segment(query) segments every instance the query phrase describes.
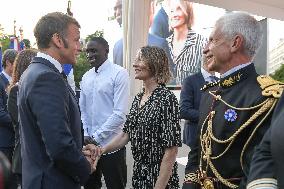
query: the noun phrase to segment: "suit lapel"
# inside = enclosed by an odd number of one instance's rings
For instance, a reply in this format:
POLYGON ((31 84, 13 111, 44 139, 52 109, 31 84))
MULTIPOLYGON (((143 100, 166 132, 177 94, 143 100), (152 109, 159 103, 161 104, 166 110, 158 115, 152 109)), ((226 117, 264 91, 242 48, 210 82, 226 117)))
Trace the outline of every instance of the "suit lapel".
POLYGON ((49 61, 43 58, 39 57, 34 57, 34 58, 31 63, 38 63, 43 64, 47 66, 53 70, 54 71, 60 74, 60 73, 56 67, 49 61))
POLYGON ((63 79, 68 90, 74 98, 74 99, 77 103, 78 105, 78 100, 74 92, 68 83, 67 79, 64 78, 56 67, 49 61, 43 58, 39 57, 35 57, 32 62, 33 63, 38 63, 43 64, 51 68, 52 70, 61 75, 62 79, 63 79))
POLYGON ((5 87, 5 88, 9 85, 9 81, 2 72, 1 72, 0 76, 2 79, 4 83, 5 87))
POLYGON ((202 85, 204 85, 206 83, 204 78, 201 72, 199 72, 198 76, 200 79, 198 80, 200 80, 202 85))

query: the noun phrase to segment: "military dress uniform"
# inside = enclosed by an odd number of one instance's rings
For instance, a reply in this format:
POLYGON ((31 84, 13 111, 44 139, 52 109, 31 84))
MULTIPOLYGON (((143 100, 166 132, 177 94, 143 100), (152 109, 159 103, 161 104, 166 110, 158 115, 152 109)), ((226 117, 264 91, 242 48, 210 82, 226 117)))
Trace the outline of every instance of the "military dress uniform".
POLYGON ((269 127, 273 110, 278 99, 267 91, 267 86, 274 85, 279 85, 279 83, 267 76, 258 76, 255 70, 254 64, 252 63, 223 78, 219 82, 208 84, 202 88, 205 92, 201 99, 200 112, 198 141, 191 151, 188 156, 188 162, 185 171, 185 182, 183 188, 206 188, 210 189, 215 188, 245 188, 246 182, 246 176, 249 171, 250 163, 255 146, 260 142, 264 134, 269 127))
POLYGON ((284 188, 284 163, 283 159, 284 151, 284 145, 283 141, 284 135, 284 130, 283 126, 284 120, 284 96, 282 92, 282 95, 278 102, 273 114, 271 125, 269 129, 264 136, 260 144, 256 149, 251 164, 250 173, 248 177, 248 182, 247 189, 263 188, 263 187, 272 189, 275 188, 284 188))

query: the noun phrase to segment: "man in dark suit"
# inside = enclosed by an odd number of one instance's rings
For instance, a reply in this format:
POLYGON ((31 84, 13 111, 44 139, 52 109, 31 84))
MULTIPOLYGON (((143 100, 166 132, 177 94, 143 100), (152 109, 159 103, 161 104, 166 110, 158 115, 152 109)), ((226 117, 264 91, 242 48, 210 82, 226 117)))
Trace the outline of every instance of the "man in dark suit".
POLYGON ((87 156, 85 157, 82 152, 83 132, 80 118, 80 114, 77 99, 73 91, 67 82, 66 76, 63 72, 62 65, 68 63, 74 65, 80 48, 80 25, 74 18, 62 13, 54 12, 46 15, 41 18, 36 25, 34 31, 34 35, 36 39, 39 51, 27 69, 23 74, 19 83, 19 92, 18 96, 20 131, 21 129, 22 175, 23 189, 50 189, 48 188, 59 189, 65 188, 72 189, 80 189, 83 184, 87 181, 94 165, 94 159, 87 156))
MULTIPOLYGON (((164 49, 167 55, 170 62, 170 64, 172 64, 172 60, 170 54, 169 47, 167 41, 164 39, 153 35, 149 33, 148 36, 148 45, 152 46, 156 46, 161 48, 164 49)), ((114 63, 119 65, 122 66, 123 66, 123 39, 119 39, 121 40, 117 41, 114 47, 113 52, 113 59, 114 63)))
MULTIPOLYGON (((171 57, 169 48, 168 43, 166 40, 166 39, 159 37, 149 33, 148 36, 148 41, 147 45, 160 47, 161 48, 165 51, 169 60, 170 66, 173 67, 173 61, 171 57)), ((115 44, 113 50, 113 63, 123 66, 123 39, 119 39, 115 44)), ((151 5, 151 7, 149 19, 149 26, 151 26, 153 21, 154 13, 154 0, 152 0, 151 5)))
POLYGON ((163 38, 168 38, 170 36, 169 25, 168 16, 165 10, 162 5, 163 4, 158 1, 160 0, 156 0, 156 4, 161 4, 161 6, 159 10, 155 16, 154 17, 152 25, 150 29, 150 33, 156 36, 163 38))
POLYGON ((200 100, 202 93, 201 89, 206 83, 215 82, 217 77, 215 75, 214 77, 214 72, 208 70, 207 64, 208 63, 204 62, 200 72, 193 75, 189 76, 184 80, 181 91, 180 96, 180 111, 181 119, 185 119, 185 123, 183 133, 183 143, 187 145, 191 148, 193 147, 197 139, 197 135, 199 115, 199 108, 200 100))
POLYGON ((6 90, 8 86, 11 79, 11 77, 13 69, 13 64, 15 59, 17 55, 17 51, 12 49, 7 49, 4 53, 2 58, 3 70, 0 74, 0 151, 1 151, 6 155, 10 162, 11 164, 12 158, 12 154, 14 146, 14 131, 11 118, 8 112, 7 105, 7 101, 8 97, 7 92, 6 90))
POLYGON ((284 165, 283 161, 284 147, 283 141, 284 135, 283 122, 284 124, 284 94, 283 92, 284 84, 280 82, 276 82, 279 84, 276 89, 275 87, 275 92, 280 92, 276 95, 282 95, 278 102, 272 117, 271 125, 269 129, 264 136, 259 146, 255 150, 251 164, 250 172, 248 178, 248 182, 247 189, 260 188, 267 188, 274 189, 279 188, 284 188, 284 165))

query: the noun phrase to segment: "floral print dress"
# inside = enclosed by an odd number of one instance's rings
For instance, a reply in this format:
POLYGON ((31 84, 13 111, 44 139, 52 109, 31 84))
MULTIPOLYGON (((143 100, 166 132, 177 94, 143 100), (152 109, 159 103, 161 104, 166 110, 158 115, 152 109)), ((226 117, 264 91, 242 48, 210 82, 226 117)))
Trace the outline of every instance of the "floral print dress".
MULTIPOLYGON (((174 94, 163 85, 159 85, 153 92, 149 98, 143 106, 139 107, 141 99, 144 93, 144 90, 135 97, 124 127, 124 132, 129 134, 131 144, 131 148, 134 160, 133 175, 132 182, 133 188, 146 189, 153 189, 159 175, 160 167, 165 151, 165 149, 174 146, 181 146, 181 131, 179 117, 179 107, 178 102, 174 94)), ((172 189, 179 188, 179 180, 177 172, 177 163, 175 162, 172 172, 172 175, 169 180, 167 188, 172 189)))

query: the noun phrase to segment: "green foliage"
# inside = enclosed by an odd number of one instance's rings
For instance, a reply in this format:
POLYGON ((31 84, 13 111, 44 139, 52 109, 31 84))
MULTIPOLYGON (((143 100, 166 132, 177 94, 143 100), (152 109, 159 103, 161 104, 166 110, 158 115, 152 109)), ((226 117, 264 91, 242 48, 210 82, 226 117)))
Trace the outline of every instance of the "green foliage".
POLYGON ((95 37, 104 37, 104 31, 102 30, 99 30, 95 31, 95 33, 91 34, 86 37, 86 42, 88 42, 90 38, 95 37))
POLYGON ((87 60, 86 54, 85 52, 81 52, 79 56, 77 57, 77 61, 74 67, 74 77, 75 83, 78 88, 80 88, 79 83, 82 79, 82 77, 90 68, 90 66, 87 60))
POLYGON ((275 73, 270 76, 276 80, 283 82, 284 82, 284 65, 283 63, 279 69, 275 71, 275 73))
MULTIPOLYGON (((1 38, 0 41, 2 45, 2 49, 3 53, 6 49, 8 49, 10 45, 10 37, 12 37, 12 35, 8 35, 10 36, 6 36, 5 38, 1 38)), ((30 48, 31 46, 30 40, 28 39, 23 39, 23 40, 25 44, 26 48, 30 48)))
POLYGON ((8 37, 2 38, 1 37, 0 42, 2 46, 2 52, 3 52, 7 49, 9 48, 10 44, 10 36, 8 37))
POLYGON ((23 39, 23 41, 25 45, 26 48, 31 48, 31 43, 29 39, 23 39))

